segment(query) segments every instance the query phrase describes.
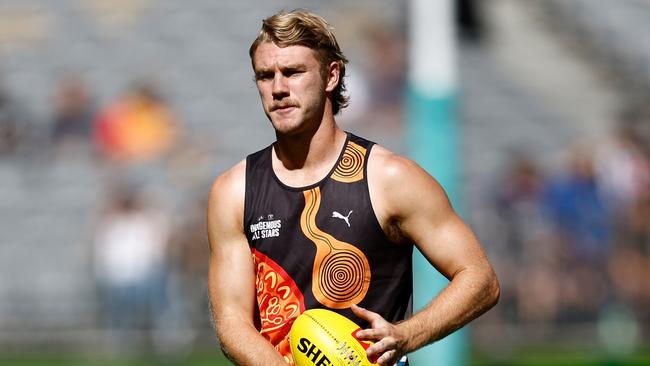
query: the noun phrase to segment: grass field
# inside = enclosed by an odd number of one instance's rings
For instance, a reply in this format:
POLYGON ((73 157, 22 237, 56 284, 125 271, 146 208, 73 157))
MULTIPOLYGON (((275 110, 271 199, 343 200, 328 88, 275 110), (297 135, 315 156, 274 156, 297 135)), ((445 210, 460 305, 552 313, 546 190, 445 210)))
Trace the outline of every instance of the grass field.
POLYGON ((613 357, 606 354, 600 350, 595 348, 562 348, 542 346, 524 348, 513 352, 507 355, 499 355, 494 353, 478 352, 474 353, 469 366, 545 366, 549 365, 558 366, 650 366, 650 349, 643 349, 625 357, 613 357))
MULTIPOLYGON (((624 359, 611 359, 597 350, 583 349, 576 349, 560 350, 544 347, 536 347, 516 351, 507 356, 501 356, 477 352, 471 356, 469 366, 544 366, 548 365, 559 366, 643 366, 650 365, 650 349, 644 349, 624 359)), ((181 359, 168 359, 144 355, 125 358, 102 358, 90 356, 68 355, 59 355, 55 354, 45 355, 26 354, 9 357, 0 353, 0 365, 15 366, 135 366, 221 366, 232 365, 221 353, 215 352, 197 353, 181 359)))
POLYGON ((204 354, 196 354, 180 359, 166 359, 158 357, 144 355, 128 357, 101 357, 70 355, 26 355, 7 357, 3 357, 0 353, 0 365, 5 366, 161 366, 220 366, 233 365, 220 353, 206 353, 204 354))

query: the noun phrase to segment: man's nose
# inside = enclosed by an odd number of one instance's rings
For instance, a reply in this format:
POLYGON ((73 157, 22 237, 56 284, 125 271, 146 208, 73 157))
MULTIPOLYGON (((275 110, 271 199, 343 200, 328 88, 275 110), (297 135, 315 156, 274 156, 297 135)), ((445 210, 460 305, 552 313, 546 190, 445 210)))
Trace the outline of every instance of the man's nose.
POLYGON ((277 74, 276 74, 273 80, 272 91, 274 99, 278 99, 287 96, 289 93, 288 87, 285 76, 279 73, 277 74))

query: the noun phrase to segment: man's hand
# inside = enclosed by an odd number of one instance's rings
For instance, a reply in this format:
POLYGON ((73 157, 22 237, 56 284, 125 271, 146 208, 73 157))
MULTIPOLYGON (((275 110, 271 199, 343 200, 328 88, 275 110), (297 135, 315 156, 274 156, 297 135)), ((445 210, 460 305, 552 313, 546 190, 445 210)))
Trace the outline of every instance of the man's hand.
POLYGON ((358 339, 376 342, 366 350, 368 359, 375 362, 382 366, 392 366, 396 364, 403 355, 407 352, 406 347, 408 340, 406 335, 396 326, 387 321, 378 314, 355 305, 350 308, 355 315, 369 322, 371 329, 364 329, 356 333, 358 339))

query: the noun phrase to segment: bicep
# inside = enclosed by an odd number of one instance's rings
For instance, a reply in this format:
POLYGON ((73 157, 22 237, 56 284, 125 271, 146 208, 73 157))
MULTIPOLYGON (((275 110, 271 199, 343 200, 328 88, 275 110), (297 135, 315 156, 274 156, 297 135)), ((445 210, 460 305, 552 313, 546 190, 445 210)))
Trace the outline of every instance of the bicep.
POLYGON ((412 241, 430 263, 448 279, 453 278, 457 272, 470 268, 481 268, 487 265, 487 260, 476 237, 471 230, 454 211, 445 192, 438 182, 416 164, 410 161, 405 160, 396 162, 399 180, 388 179, 386 183, 393 186, 383 191, 389 195, 386 199, 401 233, 412 241), (405 178, 409 181, 409 185, 402 184, 405 178))
POLYGON ((243 229, 243 193, 238 185, 224 184, 218 179, 210 194, 208 209, 208 236, 210 244, 210 252, 208 280, 208 290, 214 319, 217 323, 229 320, 242 321, 250 324, 254 324, 255 298, 255 290, 254 267, 252 256, 243 229))
MULTIPOLYGON (((401 226, 407 236, 411 238, 424 257, 441 273, 450 280, 459 272, 469 268, 483 267, 487 261, 478 241, 468 226, 462 221, 460 217, 449 208, 449 212, 431 214, 426 212, 432 208, 423 207, 420 212, 405 218, 401 226)), ((426 201, 421 204, 426 206, 426 201)))

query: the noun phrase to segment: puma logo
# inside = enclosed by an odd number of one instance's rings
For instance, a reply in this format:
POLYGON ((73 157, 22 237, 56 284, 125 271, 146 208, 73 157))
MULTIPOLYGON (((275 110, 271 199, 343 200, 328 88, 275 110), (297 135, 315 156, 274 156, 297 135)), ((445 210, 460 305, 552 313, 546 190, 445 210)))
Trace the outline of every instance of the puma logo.
POLYGON ((336 218, 341 219, 345 221, 348 227, 350 227, 349 216, 350 218, 351 213, 353 213, 353 210, 350 210, 347 216, 344 216, 340 213, 336 211, 333 211, 332 216, 334 218, 336 218))

